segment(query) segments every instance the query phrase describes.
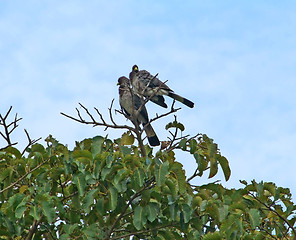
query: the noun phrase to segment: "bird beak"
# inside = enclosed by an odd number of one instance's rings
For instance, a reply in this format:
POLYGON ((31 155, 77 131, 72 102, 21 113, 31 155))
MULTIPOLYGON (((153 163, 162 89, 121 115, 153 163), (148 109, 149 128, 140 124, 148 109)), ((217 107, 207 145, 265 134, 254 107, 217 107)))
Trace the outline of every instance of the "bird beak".
POLYGON ((119 83, 118 81, 117 86, 121 84, 119 83))

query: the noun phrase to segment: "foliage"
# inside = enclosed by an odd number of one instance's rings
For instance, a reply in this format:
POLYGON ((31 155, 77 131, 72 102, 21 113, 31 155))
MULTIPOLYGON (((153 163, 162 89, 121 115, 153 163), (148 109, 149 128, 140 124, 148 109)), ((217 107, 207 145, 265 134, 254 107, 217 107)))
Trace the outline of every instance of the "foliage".
MULTIPOLYGON (((31 145, 28 156, 24 157, 16 148, 8 147, 0 152, 1 183, 0 200, 0 233, 1 239, 13 238, 20 239, 25 236, 29 236, 33 239, 101 239, 128 239, 132 236, 136 239, 261 239, 283 238, 291 235, 292 227, 295 227, 295 209, 288 189, 278 188, 272 183, 244 183, 245 187, 237 190, 233 189, 229 190, 216 183, 199 186, 191 186, 180 163, 176 161, 173 151, 159 151, 154 154, 150 147, 145 146, 148 154, 146 158, 139 157, 139 148, 131 144, 131 133, 125 133, 125 137, 114 141, 99 136, 76 143, 73 152, 50 136, 46 139, 47 147, 37 144, 31 145)), ((207 169, 211 178, 216 171, 212 170, 221 162, 222 157, 212 141, 205 134, 179 145, 178 149, 186 150, 196 161, 200 177, 207 169)))
POLYGON ((144 144, 145 156, 140 147, 134 143, 136 139, 132 131, 125 132, 122 137, 113 141, 105 137, 98 136, 77 142, 74 149, 70 150, 51 136, 46 139, 46 146, 31 142, 26 149, 26 154, 11 145, 0 150, 0 239, 160 239, 295 239, 296 206, 292 203, 289 189, 276 187, 274 183, 242 181, 243 189, 227 189, 217 182, 196 186, 191 185, 191 180, 205 175, 210 178, 216 175, 220 166, 227 181, 231 175, 227 159, 220 153, 217 144, 205 134, 198 134, 193 137, 187 135, 179 137, 177 133, 185 131, 185 127, 176 120, 166 126, 172 137, 157 151, 144 144), (195 161, 196 169, 192 176, 187 177, 180 161, 175 158, 175 151, 182 151, 187 154, 186 161, 195 161))

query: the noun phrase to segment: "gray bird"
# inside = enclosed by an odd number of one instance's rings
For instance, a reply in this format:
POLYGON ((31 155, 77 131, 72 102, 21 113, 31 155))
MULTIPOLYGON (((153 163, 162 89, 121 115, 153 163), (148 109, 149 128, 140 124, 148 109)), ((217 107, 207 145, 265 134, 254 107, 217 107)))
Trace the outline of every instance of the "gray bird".
POLYGON ((138 66, 134 65, 132 68, 132 71, 129 76, 133 87, 138 94, 143 94, 146 98, 151 97, 151 101, 165 108, 167 108, 167 104, 165 102, 163 95, 169 96, 170 97, 182 103, 191 108, 193 108, 195 104, 191 101, 174 93, 174 91, 167 86, 167 85, 151 74, 148 71, 144 70, 139 70, 138 66), (157 91, 156 93, 154 92, 157 91))
POLYGON ((136 121, 137 119, 138 124, 142 123, 143 127, 148 139, 149 144, 152 146, 156 146, 160 145, 159 139, 158 138, 154 130, 149 122, 148 114, 145 106, 143 106, 142 105, 144 101, 136 94, 133 91, 130 87, 130 80, 123 76, 118 79, 118 81, 117 85, 119 85, 119 100, 121 108, 122 108, 127 115, 132 117, 141 106, 142 107, 138 115, 136 121))

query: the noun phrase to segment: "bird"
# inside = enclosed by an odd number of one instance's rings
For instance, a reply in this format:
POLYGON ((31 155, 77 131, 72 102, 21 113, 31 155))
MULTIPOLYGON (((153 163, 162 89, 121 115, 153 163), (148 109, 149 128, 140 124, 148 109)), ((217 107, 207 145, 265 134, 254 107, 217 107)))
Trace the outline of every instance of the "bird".
POLYGON ((151 101, 165 108, 167 108, 167 104, 165 102, 163 95, 169 96, 170 97, 182 103, 191 108, 193 108, 195 104, 191 101, 185 98, 178 95, 164 83, 161 81, 155 76, 154 76, 147 71, 145 70, 139 70, 138 65, 133 65, 132 70, 129 75, 130 80, 132 84, 133 89, 139 94, 145 96, 146 98, 150 98, 151 101))
POLYGON ((122 109, 127 115, 133 119, 133 115, 136 113, 139 108, 141 108, 137 116, 135 116, 138 124, 142 123, 143 127, 148 139, 149 144, 152 146, 156 146, 160 145, 160 142, 154 130, 149 122, 149 120, 147 110, 145 106, 144 101, 140 96, 133 92, 133 91, 130 87, 130 81, 127 77, 123 76, 118 79, 118 81, 117 85, 119 85, 119 102, 122 109))

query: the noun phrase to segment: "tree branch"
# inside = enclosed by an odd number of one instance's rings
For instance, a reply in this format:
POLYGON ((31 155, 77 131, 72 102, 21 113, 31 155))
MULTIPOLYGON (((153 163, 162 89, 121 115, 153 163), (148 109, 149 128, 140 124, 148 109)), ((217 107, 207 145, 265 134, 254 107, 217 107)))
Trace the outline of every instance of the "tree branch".
POLYGON ((261 204, 264 206, 270 211, 276 215, 287 224, 294 234, 296 237, 296 229, 294 229, 294 227, 290 224, 288 220, 281 215, 275 210, 271 207, 265 203, 263 202, 253 194, 254 193, 249 192, 254 198, 256 200, 261 204))
POLYGON ((110 239, 111 236, 115 228, 117 223, 122 219, 126 212, 129 207, 134 199, 138 197, 143 191, 149 188, 149 187, 153 182, 155 180, 153 176, 149 181, 147 181, 144 187, 143 187, 131 197, 127 204, 121 213, 116 219, 110 229, 108 234, 107 235, 106 239, 110 239))
POLYGON ((112 237, 110 238, 114 240, 117 239, 121 239, 126 238, 131 236, 140 234, 144 233, 148 233, 153 231, 165 228, 172 227, 178 224, 179 223, 173 223, 165 225, 161 226, 158 226, 154 228, 150 229, 143 230, 135 232, 129 233, 124 235, 112 237))
MULTIPOLYGON (((17 122, 21 120, 22 120, 22 118, 18 118, 16 113, 14 120, 14 121, 10 122, 12 123, 7 124, 6 121, 12 109, 12 107, 11 105, 5 116, 3 117, 0 113, 0 125, 2 125, 4 129, 4 135, 1 131, 0 134, 4 139, 7 143, 7 145, 5 148, 11 146, 18 144, 16 143, 18 142, 12 143, 12 142, 10 138, 10 134, 18 127, 17 122), (11 125, 13 127, 10 129, 11 125)), ((4 148, 1 148, 1 150, 4 149, 4 148)))
MULTIPOLYGON (((2 150, 10 146, 12 146, 18 144, 17 142, 12 143, 10 135, 18 126, 17 122, 18 123, 23 118, 18 118, 18 117, 17 113, 16 113, 13 121, 8 124, 7 123, 7 119, 12 109, 12 106, 11 106, 4 117, 0 114, 0 125, 2 125, 4 129, 4 133, 0 132, 0 134, 4 139, 7 143, 7 146, 3 148, 0 148, 0 150, 2 150)), ((25 128, 25 132, 28 139, 28 144, 23 151, 22 154, 23 155, 28 148, 29 147, 33 144, 40 140, 42 138, 40 138, 36 140, 32 140, 29 135, 26 129, 25 128)))
POLYGON ((33 236, 37 229, 38 225, 42 222, 42 217, 43 217, 42 215, 38 221, 36 220, 34 221, 32 226, 29 231, 28 235, 26 236, 25 240, 30 240, 34 237, 33 236))
POLYGON ((26 176, 38 169, 43 165, 49 161, 51 159, 48 159, 38 165, 34 168, 28 172, 16 181, 5 188, 1 190, 0 189, 0 194, 9 189, 13 187, 25 178, 28 177, 26 176))
POLYGON ((103 116, 97 108, 94 108, 99 116, 100 116, 101 122, 96 121, 92 114, 91 114, 87 108, 80 103, 78 104, 85 110, 87 114, 91 119, 91 121, 86 121, 81 115, 80 111, 76 108, 77 114, 78 114, 78 118, 68 115, 62 112, 60 114, 64 116, 80 123, 92 125, 97 126, 104 126, 108 128, 119 129, 127 129, 134 132, 135 131, 134 128, 130 127, 131 126, 126 125, 110 124, 106 122, 103 116))
POLYGON ((26 129, 24 129, 25 132, 28 139, 28 144, 23 151, 21 155, 23 156, 26 151, 29 147, 37 142, 41 139, 41 137, 35 140, 34 139, 32 140, 29 135, 26 129))

